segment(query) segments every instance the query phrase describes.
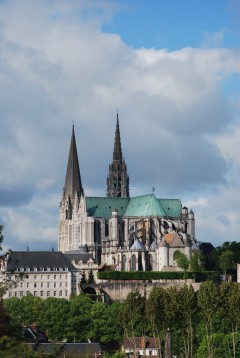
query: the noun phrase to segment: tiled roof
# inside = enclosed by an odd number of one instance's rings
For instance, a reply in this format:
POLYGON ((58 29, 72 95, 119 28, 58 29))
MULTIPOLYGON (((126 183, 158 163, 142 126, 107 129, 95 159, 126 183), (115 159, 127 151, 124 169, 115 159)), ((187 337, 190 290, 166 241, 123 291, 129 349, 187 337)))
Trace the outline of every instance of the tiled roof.
POLYGON ((15 271, 17 269, 28 268, 32 271, 35 267, 38 270, 49 267, 52 270, 58 268, 62 268, 62 269, 66 268, 69 270, 75 270, 75 268, 67 258, 62 252, 48 251, 27 251, 23 252, 17 251, 12 251, 10 254, 7 265, 7 272, 15 271))
POLYGON ((163 240, 165 240, 168 245, 172 247, 183 247, 185 246, 183 241, 181 237, 180 237, 178 233, 174 232, 172 233, 164 234, 163 240))
POLYGON ((158 338, 152 337, 133 337, 131 338, 124 338, 124 340, 123 345, 124 349, 133 349, 152 348, 159 348, 160 346, 158 338))

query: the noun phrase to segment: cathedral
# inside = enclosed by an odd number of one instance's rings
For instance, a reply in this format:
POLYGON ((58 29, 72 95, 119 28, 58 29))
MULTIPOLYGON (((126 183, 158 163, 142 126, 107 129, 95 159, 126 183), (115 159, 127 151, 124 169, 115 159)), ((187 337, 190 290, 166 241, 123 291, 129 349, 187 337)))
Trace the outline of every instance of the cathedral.
POLYGON ((193 211, 183 207, 179 199, 157 198, 154 193, 129 198, 129 177, 127 171, 127 166, 122 153, 121 141, 118 115, 117 115, 112 163, 109 166, 109 170, 106 180, 106 197, 100 197, 86 196, 84 190, 81 179, 75 135, 73 126, 64 188, 60 206, 60 211, 58 245, 58 250, 66 254, 83 257, 83 253, 97 265, 108 265, 120 270, 158 271, 175 267, 174 252, 179 249, 190 258, 195 241, 195 221, 193 211))

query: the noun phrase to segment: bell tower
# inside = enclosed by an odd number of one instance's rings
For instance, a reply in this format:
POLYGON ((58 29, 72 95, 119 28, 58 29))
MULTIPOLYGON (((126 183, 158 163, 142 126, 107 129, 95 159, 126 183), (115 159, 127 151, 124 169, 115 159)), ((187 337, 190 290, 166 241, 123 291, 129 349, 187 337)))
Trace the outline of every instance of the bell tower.
POLYGON ((122 155, 121 141, 120 134, 118 113, 117 116, 115 135, 115 138, 113 154, 113 162, 109 166, 109 173, 107 177, 107 197, 116 197, 129 198, 129 177, 127 173, 127 167, 124 159, 122 155))

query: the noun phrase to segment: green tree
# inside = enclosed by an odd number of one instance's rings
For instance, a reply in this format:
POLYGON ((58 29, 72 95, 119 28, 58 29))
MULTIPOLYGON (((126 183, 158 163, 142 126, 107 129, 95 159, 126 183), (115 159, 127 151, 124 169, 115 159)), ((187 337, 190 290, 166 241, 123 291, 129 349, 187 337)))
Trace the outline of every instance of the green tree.
POLYGON ((82 284, 86 284, 87 282, 85 270, 84 272, 83 270, 80 282, 82 284))
POLYGON ((70 300, 70 309, 69 318, 66 323, 67 327, 67 334, 66 338, 73 343, 73 341, 82 342, 89 340, 89 333, 91 329, 91 317, 90 312, 91 312, 94 301, 90 299, 87 295, 81 294, 74 297, 70 300))
POLYGON ((190 270, 193 272, 198 272, 203 271, 203 256, 200 250, 194 250, 190 259, 190 270))
POLYGON ((237 334, 240 321, 240 288, 238 283, 234 282, 223 282, 220 287, 220 300, 221 304, 219 307, 220 314, 225 323, 231 326, 232 347, 233 357, 237 357, 236 352, 237 338, 237 334))
POLYGON ((69 319, 70 313, 70 302, 63 298, 58 298, 50 297, 43 301, 41 313, 39 314, 37 323, 43 331, 47 331, 49 339, 56 340, 62 340, 66 338, 68 331, 67 323, 69 319))
POLYGON ((146 307, 146 298, 142 296, 138 290, 136 290, 129 293, 122 307, 119 318, 124 330, 125 335, 129 337, 140 336, 147 333, 148 327, 145 311, 146 307))
POLYGON ((221 252, 221 253, 219 257, 219 267, 223 272, 225 276, 227 272, 227 270, 235 268, 236 265, 235 264, 233 260, 233 252, 229 250, 228 250, 221 252))
POLYGON ((90 313, 91 317, 91 325, 89 333, 89 337, 92 341, 96 341, 105 344, 112 342, 120 342, 122 339, 122 330, 121 326, 116 318, 119 314, 121 305, 120 303, 114 303, 110 305, 106 304, 102 302, 96 302, 92 307, 92 309, 90 313))
POLYGON ((173 257, 176 262, 178 267, 183 270, 186 271, 188 270, 190 263, 189 259, 188 258, 184 253, 179 250, 176 250, 173 255, 173 257))
POLYGON ((90 270, 89 273, 87 281, 88 284, 95 284, 96 283, 94 275, 92 270, 90 270))
POLYGON ((207 281, 202 283, 199 289, 197 296, 198 305, 202 319, 205 321, 205 328, 208 350, 208 358, 214 358, 214 352, 213 329, 213 323, 219 308, 219 291, 216 285, 211 281, 207 281))

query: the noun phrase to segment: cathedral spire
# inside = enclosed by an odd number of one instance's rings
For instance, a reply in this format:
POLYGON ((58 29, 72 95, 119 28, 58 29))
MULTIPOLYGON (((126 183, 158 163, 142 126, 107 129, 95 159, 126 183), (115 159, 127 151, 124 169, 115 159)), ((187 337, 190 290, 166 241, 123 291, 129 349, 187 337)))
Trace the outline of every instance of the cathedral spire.
POLYGON ((76 142, 75 138, 74 125, 72 127, 72 132, 70 148, 68 160, 66 176, 64 190, 65 195, 70 197, 73 202, 76 191, 79 195, 83 192, 80 173, 78 158, 76 142))
POLYGON ((117 117, 115 134, 115 138, 113 154, 113 162, 109 166, 109 173, 107 177, 107 197, 118 197, 129 198, 129 178, 127 172, 127 167, 124 159, 122 155, 121 141, 120 136, 119 121, 118 114, 117 112, 117 117))
POLYGON ((122 160, 122 155, 121 142, 119 126, 119 122, 118 113, 117 114, 116 128, 115 133, 115 141, 114 145, 113 160, 123 161, 122 160))

